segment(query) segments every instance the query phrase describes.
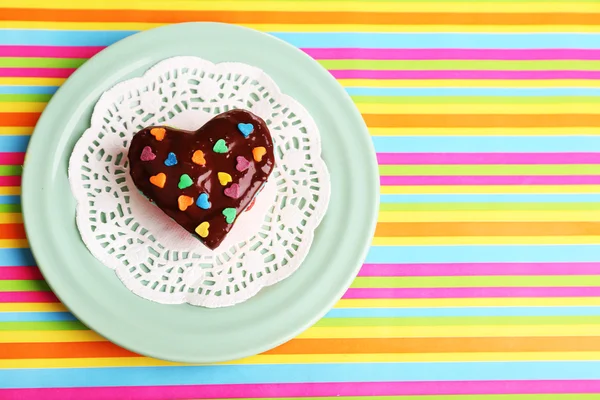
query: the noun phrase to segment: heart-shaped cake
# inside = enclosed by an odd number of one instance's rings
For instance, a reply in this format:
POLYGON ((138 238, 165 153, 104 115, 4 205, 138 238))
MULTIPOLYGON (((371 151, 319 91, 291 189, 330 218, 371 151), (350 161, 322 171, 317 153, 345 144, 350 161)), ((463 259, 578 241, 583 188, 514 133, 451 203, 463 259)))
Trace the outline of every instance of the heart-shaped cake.
POLYGON ((261 118, 246 110, 232 110, 216 116, 196 131, 179 130, 165 126, 147 127, 135 134, 132 140, 128 155, 131 176, 136 187, 170 217, 211 249, 218 247, 233 226, 238 216, 249 206, 268 178, 274 166, 273 142, 266 124, 261 118))

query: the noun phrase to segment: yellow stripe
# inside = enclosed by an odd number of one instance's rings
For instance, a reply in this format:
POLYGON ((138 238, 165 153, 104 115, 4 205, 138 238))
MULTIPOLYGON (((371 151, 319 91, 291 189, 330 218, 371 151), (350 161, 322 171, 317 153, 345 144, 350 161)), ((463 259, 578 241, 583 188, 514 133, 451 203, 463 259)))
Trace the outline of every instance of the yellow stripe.
POLYGON ((482 12, 486 13, 497 12, 517 12, 522 13, 545 12, 572 12, 587 13, 600 12, 600 4, 585 2, 529 2, 519 3, 487 2, 483 4, 475 2, 370 2, 366 3, 358 2, 330 1, 309 2, 293 1, 221 1, 217 2, 181 0, 175 1, 165 1, 125 2, 117 0, 104 0, 100 2, 83 2, 76 0, 63 0, 48 2, 37 0, 21 0, 16 3, 10 0, 0 0, 0 8, 39 8, 62 9, 128 9, 151 10, 175 10, 250 11, 313 11, 330 12, 335 11, 358 12, 482 12))
POLYGON ((600 185, 493 185, 435 186, 381 186, 380 190, 381 194, 423 194, 427 193, 436 194, 454 194, 458 193, 465 194, 496 193, 500 194, 509 193, 546 193, 563 194, 567 193, 571 194, 584 193, 600 193, 600 185))
MULTIPOLYGON (((600 359, 600 352, 530 352, 500 353, 496 352, 486 353, 403 353, 381 354, 317 354, 295 355, 261 355, 222 364, 239 365, 286 364, 333 363, 364 363, 387 362, 455 362, 478 361, 559 361, 570 360, 575 361, 596 360, 600 359)), ((116 358, 69 358, 27 359, 10 359, 0 360, 0 368, 5 369, 34 368, 75 368, 120 367, 180 366, 197 366, 202 364, 192 364, 176 363, 145 357, 120 357, 116 358)))
POLYGON ((372 245, 379 246, 392 246, 421 245, 425 246, 430 245, 505 245, 509 244, 522 245, 549 245, 554 244, 558 245, 569 244, 600 244, 600 236, 479 236, 461 237, 375 237, 372 242, 372 245))
MULTIPOLYGON (((60 78, 33 78, 25 77, 27 78, 17 77, 9 77, 11 78, 4 77, 0 77, 0 85, 9 86, 59 86, 63 84, 66 79, 60 78)), ((0 27, 4 23, 0 22, 0 27)))
POLYGON ((392 211, 380 212, 378 222, 450 222, 483 221, 524 221, 528 222, 539 221, 600 221, 600 212, 588 210, 557 210, 548 211, 544 210, 538 211, 523 210, 505 211, 496 210, 490 211, 484 211, 392 211))
POLYGON ((532 87, 545 87, 549 88, 560 87, 600 87, 600 80, 444 80, 440 79, 424 80, 388 80, 366 79, 338 79, 339 83, 346 87, 384 87, 388 88, 393 87, 452 87, 462 88, 460 87, 483 87, 487 88, 494 87, 521 87, 525 88, 532 87))
POLYGON ((0 102, 0 112, 41 112, 46 107, 47 103, 35 102, 0 102))
POLYGON ((587 135, 600 135, 600 128, 369 128, 370 134, 374 136, 564 136, 587 135))
POLYGON ((565 298, 457 298, 439 299, 435 298, 417 299, 342 299, 336 304, 335 308, 414 308, 423 307, 427 308, 434 307, 504 307, 508 306, 531 307, 582 306, 596 306, 600 305, 600 297, 567 297, 565 298))
POLYGON ((0 312, 63 312, 68 311, 66 307, 60 303, 0 303, 0 312))
POLYGON ((358 103, 357 107, 361 113, 366 114, 600 114, 600 107, 596 104, 565 103, 561 104, 368 104, 358 103))
POLYGON ((20 186, 18 187, 0 187, 0 195, 19 195, 21 192, 21 188, 20 186))
POLYGON ((70 331, 64 330, 66 331, 0 331, 0 343, 16 343, 39 342, 80 342, 103 341, 107 340, 93 331, 85 330, 76 330, 70 331))
POLYGON ((5 135, 30 135, 33 131, 33 127, 1 127, 0 125, 0 136, 5 135))
POLYGON ((21 213, 0 213, 0 224, 7 223, 21 223, 23 222, 22 215, 21 213))
POLYGON ((28 241, 24 239, 0 239, 0 248, 28 248, 29 246, 28 241))
MULTIPOLYGON (((600 25, 425 25, 349 24, 251 24, 239 23, 239 25, 265 32, 464 32, 487 33, 500 32, 515 33, 524 32, 554 32, 591 33, 600 32, 600 25)), ((143 31, 166 25, 168 23, 118 22, 67 22, 45 21, 0 21, 0 29, 35 29, 58 30, 112 30, 143 31)))

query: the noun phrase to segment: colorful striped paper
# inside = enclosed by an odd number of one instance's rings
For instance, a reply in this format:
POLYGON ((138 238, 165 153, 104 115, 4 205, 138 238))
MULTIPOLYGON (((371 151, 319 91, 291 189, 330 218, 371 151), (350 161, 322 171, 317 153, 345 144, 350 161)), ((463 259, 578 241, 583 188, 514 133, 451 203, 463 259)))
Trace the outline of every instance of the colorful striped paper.
POLYGON ((600 2, 593 0, 408 1, 404 0, 260 1, 125 0, 83 1, 0 0, 0 399, 286 399, 290 398, 372 400, 399 398, 419 400, 529 400, 536 399, 583 400, 600 398, 600 2), (287 344, 260 355, 228 364, 208 366, 179 365, 142 357, 111 344, 78 322, 49 290, 36 267, 25 238, 20 207, 20 167, 33 126, 53 93, 75 69, 104 47, 141 30, 184 21, 217 21, 235 23, 265 31, 304 50, 332 73, 352 97, 368 125, 379 160, 381 179, 381 206, 376 234, 364 267, 342 300, 315 326, 287 344))

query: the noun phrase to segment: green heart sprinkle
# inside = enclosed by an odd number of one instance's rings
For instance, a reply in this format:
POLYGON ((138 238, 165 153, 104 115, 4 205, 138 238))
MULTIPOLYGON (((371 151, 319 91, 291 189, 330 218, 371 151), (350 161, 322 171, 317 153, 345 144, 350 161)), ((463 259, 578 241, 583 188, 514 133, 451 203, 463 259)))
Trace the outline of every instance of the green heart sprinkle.
POLYGON ((180 189, 184 189, 188 187, 192 186, 193 182, 191 178, 188 174, 184 174, 182 175, 181 176, 178 184, 178 188, 180 189))
POLYGON ((224 139, 219 139, 215 144, 213 148, 213 150, 214 152, 224 154, 222 153, 227 153, 228 149, 227 145, 224 139))
POLYGON ((226 219, 226 222, 229 224, 233 223, 234 220, 236 216, 236 209, 234 208, 225 208, 222 212, 226 219))

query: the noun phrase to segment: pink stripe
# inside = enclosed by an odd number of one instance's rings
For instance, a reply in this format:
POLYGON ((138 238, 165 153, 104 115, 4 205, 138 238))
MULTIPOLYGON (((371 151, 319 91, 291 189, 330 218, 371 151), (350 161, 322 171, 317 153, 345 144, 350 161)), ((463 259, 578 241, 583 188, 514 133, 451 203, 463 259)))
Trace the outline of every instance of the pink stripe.
POLYGON ((22 302, 29 303, 55 303, 59 301, 55 295, 51 292, 0 292, 0 303, 18 303, 22 302))
POLYGON ((0 152, 0 165, 21 165, 24 163, 24 159, 25 153, 17 152, 0 152))
POLYGON ((600 152, 578 153, 377 153, 378 163, 382 165, 447 165, 470 164, 482 165, 505 164, 600 164, 600 152))
POLYGON ((600 175, 559 175, 553 176, 550 175, 546 176, 380 176, 381 185, 414 185, 418 186, 423 185, 587 185, 600 184, 600 175))
POLYGON ((90 47, 68 46, 17 46, 5 45, 0 47, 0 57, 38 57, 61 58, 89 58, 105 48, 104 47, 96 46, 90 47))
MULTIPOLYGON (((308 48, 302 50, 314 58, 323 60, 332 59, 356 59, 379 60, 600 60, 600 50, 594 49, 519 49, 512 50, 506 49, 392 49, 340 48, 308 48)), ((0 56, 2 54, 0 46, 0 56)))
POLYGON ((370 288, 364 289, 356 288, 352 288, 347 291, 343 298, 348 299, 382 299, 405 298, 499 298, 522 297, 593 297, 600 296, 600 287, 478 287, 476 288, 370 288))
POLYGON ((477 70, 425 70, 421 71, 389 70, 330 70, 330 72, 336 79, 500 79, 523 80, 552 79, 600 79, 600 71, 499 71, 477 70))
POLYGON ((70 76, 75 70, 74 68, 0 68, 0 77, 34 77, 57 78, 66 78, 70 76))
POLYGON ((0 186, 20 186, 21 182, 21 176, 0 176, 0 186))
POLYGON ((321 383, 256 384, 208 385, 105 387, 24 389, 8 389, 0 390, 0 398, 8 400, 18 399, 23 400, 75 400, 82 399, 93 400, 132 399, 143 400, 176 399, 231 399, 254 398, 300 398, 323 397, 372 396, 447 395, 502 394, 571 394, 600 393, 600 380, 561 380, 529 381, 523 380, 503 381, 495 380, 493 381, 435 381, 413 382, 365 382, 321 383))
POLYGON ((452 263, 430 264, 364 264, 358 276, 367 277, 434 276, 525 276, 580 275, 600 275, 600 263, 583 263, 452 263))
POLYGON ((36 267, 0 267, 0 280, 42 280, 43 278, 38 268, 36 267))

